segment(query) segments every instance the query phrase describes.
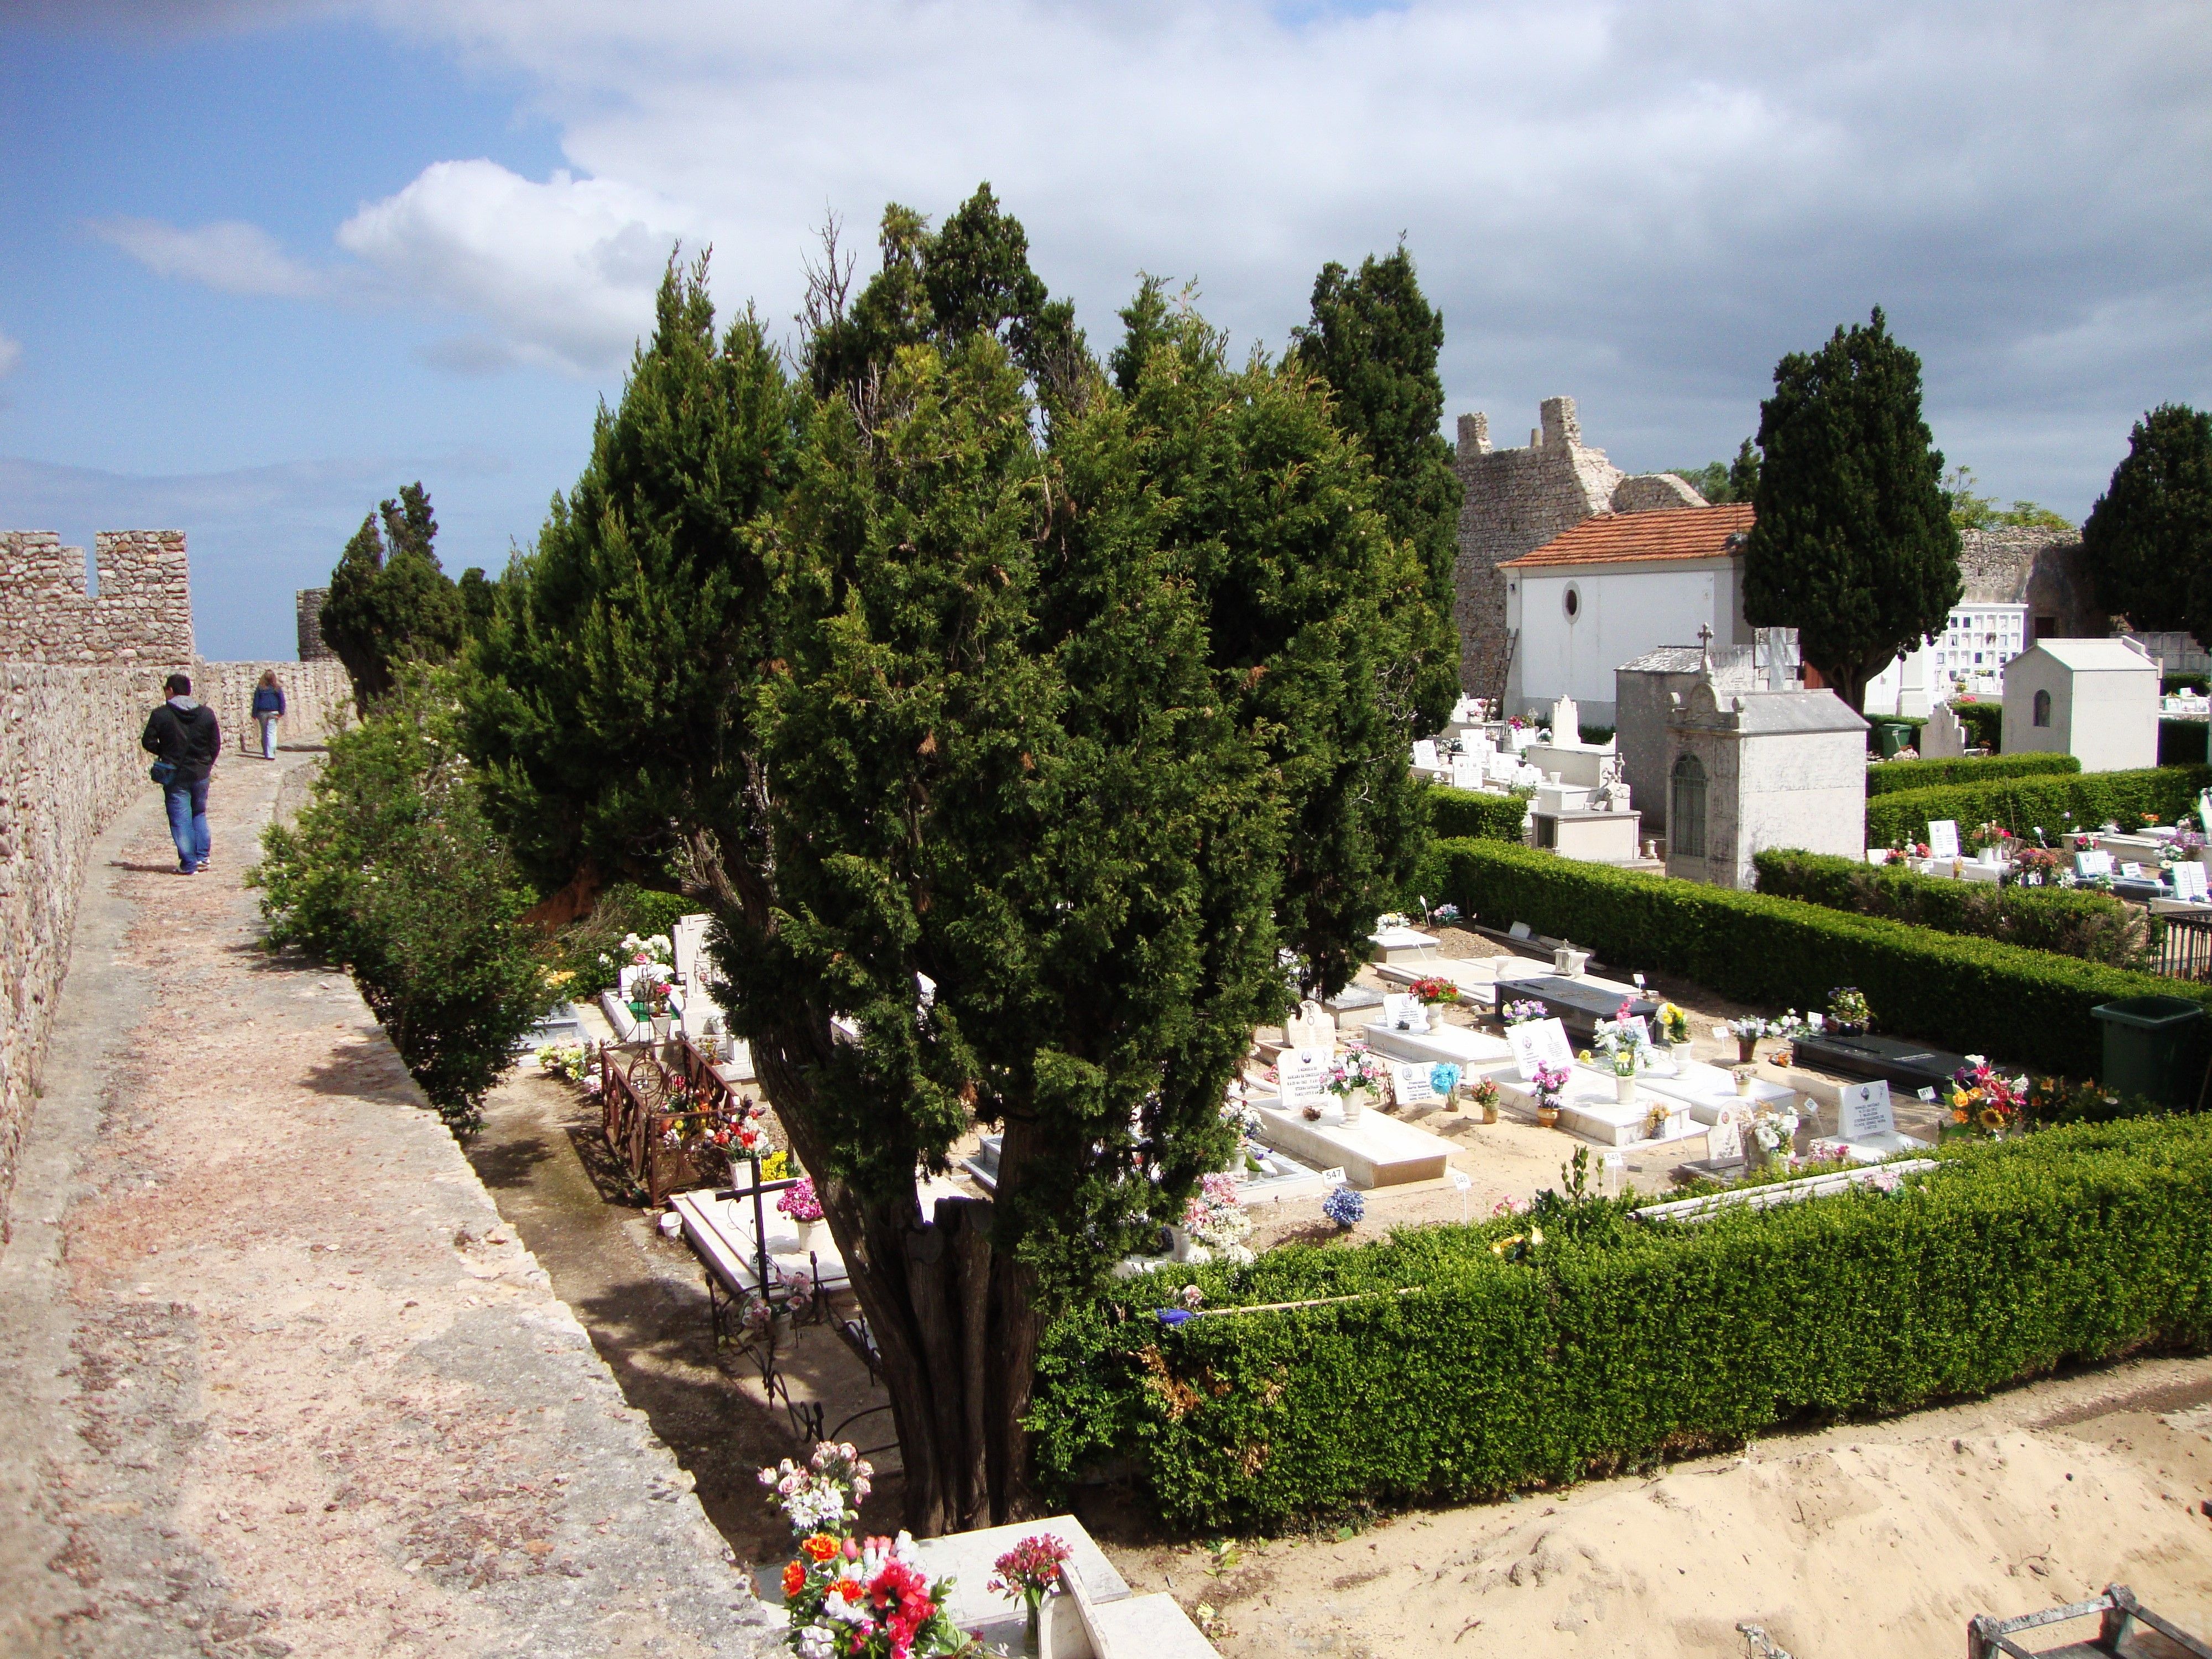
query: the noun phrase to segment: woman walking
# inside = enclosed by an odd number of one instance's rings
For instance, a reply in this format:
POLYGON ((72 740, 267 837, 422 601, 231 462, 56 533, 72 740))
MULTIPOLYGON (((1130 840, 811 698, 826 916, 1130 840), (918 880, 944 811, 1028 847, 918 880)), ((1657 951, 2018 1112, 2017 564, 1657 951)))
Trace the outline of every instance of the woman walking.
POLYGON ((276 726, 286 712, 285 698, 274 670, 265 670, 252 696, 252 712, 260 728, 264 760, 275 759, 276 726))

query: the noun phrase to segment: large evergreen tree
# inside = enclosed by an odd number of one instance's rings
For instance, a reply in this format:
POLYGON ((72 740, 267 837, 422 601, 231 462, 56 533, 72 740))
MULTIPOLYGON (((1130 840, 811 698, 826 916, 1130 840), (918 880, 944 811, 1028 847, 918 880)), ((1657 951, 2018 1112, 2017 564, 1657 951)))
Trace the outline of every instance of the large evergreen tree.
POLYGON ((434 548, 437 527, 427 493, 419 481, 403 487, 397 499, 386 499, 362 524, 343 551, 320 614, 321 635, 345 666, 362 709, 392 694, 397 665, 404 661, 444 662, 451 658, 465 635, 463 602, 452 580, 445 575, 434 548))
POLYGON ((2179 404, 2162 404, 2133 425, 2128 454, 2118 465, 2082 528, 2082 541, 2100 607, 2146 630, 2188 629, 2201 641, 2212 638, 2212 415, 2179 404))
MULTIPOLYGON (((1305 374, 1224 366, 1218 337, 1186 312, 1146 350, 1126 398, 1087 362, 1045 389, 996 327, 902 343, 829 381, 797 423, 738 415, 719 385, 703 289, 673 280, 620 407, 604 421, 592 469, 502 587, 501 622, 484 647, 477 740, 495 750, 503 814, 550 875, 556 854, 666 858, 719 920, 714 955, 767 1092, 817 1185, 880 1353, 899 1429, 909 1524, 930 1532, 1012 1516, 1026 1504, 1025 1411, 1041 1329, 1231 1151, 1219 1106, 1256 1024, 1280 1015, 1289 994, 1278 949, 1323 988, 1342 984, 1419 849, 1419 820, 1402 756, 1411 727, 1386 708, 1383 594, 1419 586, 1418 566, 1376 510, 1374 474, 1305 374), (918 1181, 971 1125, 1005 1135, 996 1200, 920 1209, 918 1181), (609 526, 646 501, 711 503, 698 554, 677 579, 634 530, 586 532, 586 501, 609 526), (710 578, 716 634, 667 631, 710 578), (682 689, 657 677, 679 656, 682 689)), ((818 312, 835 346, 851 315, 825 299, 818 312)))
POLYGON ((1922 416, 1919 359, 1891 337, 1879 307, 1868 325, 1841 328, 1817 352, 1786 356, 1775 369, 1775 395, 1761 404, 1755 522, 1744 550, 1744 608, 1747 622, 1798 629, 1802 658, 1856 710, 1863 708, 1865 684, 1891 660, 1941 630, 1962 591, 1959 538, 1942 485, 1942 459, 1922 416))
POLYGON ((1459 657, 1453 609, 1462 488, 1452 462, 1452 447, 1439 432, 1444 396, 1437 365, 1444 337, 1443 321, 1420 290, 1411 254, 1402 243, 1382 260, 1368 256, 1355 276, 1334 261, 1322 267, 1313 289, 1310 322, 1294 331, 1292 362, 1328 384, 1338 423, 1366 453, 1376 475, 1378 506, 1392 534, 1409 543, 1419 564, 1425 605, 1403 607, 1404 651, 1414 671, 1410 689, 1420 732, 1440 728, 1457 697, 1459 657))

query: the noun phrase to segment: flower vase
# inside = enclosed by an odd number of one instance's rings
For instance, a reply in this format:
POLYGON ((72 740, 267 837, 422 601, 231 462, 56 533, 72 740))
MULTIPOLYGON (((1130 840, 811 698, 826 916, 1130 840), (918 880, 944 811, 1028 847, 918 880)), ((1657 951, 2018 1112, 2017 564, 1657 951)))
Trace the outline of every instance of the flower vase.
POLYGON ((1738 1064, 1748 1066, 1756 1061, 1756 1046, 1759 1039, 1755 1037, 1739 1037, 1737 1038, 1738 1047, 1738 1064))
POLYGON ((1752 1096, 1754 1077, 1748 1070, 1738 1072, 1735 1078, 1735 1092, 1740 1097, 1747 1098, 1752 1096))
POLYGON ((1539 1126, 1548 1128, 1555 1127, 1558 1121, 1560 1109, 1555 1097, 1540 1097, 1535 1112, 1539 1126))
POLYGON ((1024 1654, 1033 1659, 1045 1659, 1042 1595, 1028 1591, 1024 1595, 1024 1654))
POLYGON ((1499 1121, 1499 1109, 1497 1103, 1494 1099, 1485 1103, 1482 1110, 1482 1121, 1486 1124, 1494 1124, 1499 1121))
POLYGON ((1363 1088, 1354 1088, 1345 1092, 1341 1097, 1342 1122, 1348 1127, 1358 1121, 1369 1103, 1370 1090, 1363 1088))
POLYGON ((1616 1073, 1614 1079, 1617 1103, 1625 1106, 1632 1103, 1635 1090, 1635 1079, 1632 1073, 1625 1075, 1616 1073))
POLYGON ((825 1228, 822 1220, 797 1222, 799 1254, 810 1255, 818 1252, 825 1228))

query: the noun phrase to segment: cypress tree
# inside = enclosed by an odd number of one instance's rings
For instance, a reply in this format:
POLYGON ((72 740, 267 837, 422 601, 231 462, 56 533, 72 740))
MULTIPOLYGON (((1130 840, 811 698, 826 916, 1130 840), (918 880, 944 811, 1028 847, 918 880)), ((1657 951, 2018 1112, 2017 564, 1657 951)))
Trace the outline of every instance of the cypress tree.
POLYGON ((1761 403, 1755 523, 1744 550, 1744 610, 1750 623, 1798 629, 1802 655, 1856 711, 1863 708, 1866 682, 1893 659, 1941 631, 1960 594, 1960 542, 1942 486, 1942 459, 1921 415, 1920 360, 1891 337, 1879 307, 1868 325, 1840 328, 1818 352, 1785 356, 1775 369, 1775 395, 1761 403))
POLYGON ((2212 637, 2212 415, 2179 404, 2161 404, 2133 425, 2128 455, 2118 464, 2082 528, 2082 540, 2100 606, 2142 629, 2187 629, 2201 641, 2212 637))
POLYGON ((395 684, 395 665, 405 659, 439 663, 451 659, 466 634, 463 605, 453 584, 444 574, 434 548, 437 527, 427 493, 419 481, 403 487, 398 498, 385 500, 349 541, 336 568, 319 619, 323 635, 346 668, 362 709, 392 695, 395 684))

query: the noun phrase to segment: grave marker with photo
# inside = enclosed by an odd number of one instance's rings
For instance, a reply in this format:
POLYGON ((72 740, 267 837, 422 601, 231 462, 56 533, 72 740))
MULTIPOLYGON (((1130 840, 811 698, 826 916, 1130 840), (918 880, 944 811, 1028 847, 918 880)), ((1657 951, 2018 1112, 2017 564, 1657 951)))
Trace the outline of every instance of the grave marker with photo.
POLYGON ((1539 1066, 1547 1066, 1556 1069, 1571 1070, 1574 1060, 1573 1051, 1560 1019, 1557 1018, 1527 1022, 1508 1028, 1505 1035, 1511 1048, 1518 1075, 1523 1082, 1533 1081, 1539 1066))

